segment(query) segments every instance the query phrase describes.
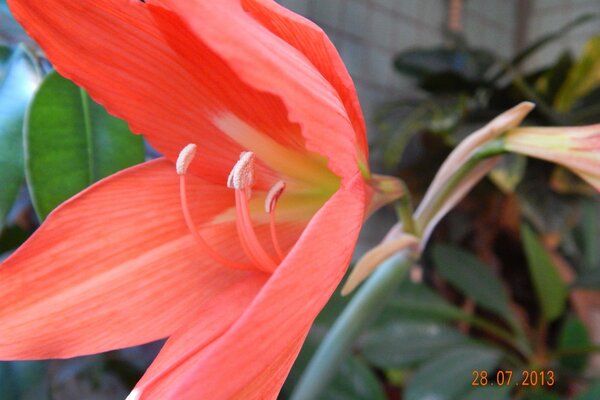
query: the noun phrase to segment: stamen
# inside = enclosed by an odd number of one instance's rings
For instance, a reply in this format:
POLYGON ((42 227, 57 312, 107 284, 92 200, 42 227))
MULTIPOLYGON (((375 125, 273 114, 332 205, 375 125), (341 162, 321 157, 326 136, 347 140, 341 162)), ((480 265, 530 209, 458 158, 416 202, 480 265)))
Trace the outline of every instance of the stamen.
POLYGON ((177 174, 181 175, 185 175, 190 164, 195 156, 197 147, 196 144, 189 144, 183 148, 180 153, 176 162, 176 168, 177 174))
POLYGON ((245 189, 249 195, 251 188, 254 183, 254 164, 255 156, 253 152, 242 152, 238 161, 234 166, 228 178, 227 187, 235 189, 245 189))
POLYGON ((271 272, 276 269, 277 263, 269 256, 260 243, 254 230, 249 211, 248 204, 251 188, 254 182, 254 161, 255 155, 251 152, 243 152, 231 172, 228 179, 228 187, 235 189, 236 207, 237 216, 236 221, 241 244, 249 259, 254 263, 256 267, 266 272, 271 272))
POLYGON ((190 144, 185 147, 181 152, 176 163, 177 172, 180 176, 180 201, 185 221, 188 228, 192 236, 201 249, 220 264, 235 269, 253 269, 253 266, 229 259, 219 254, 209 246, 199 234, 193 222, 189 208, 187 199, 186 180, 186 172, 189 165, 193 159, 196 149, 196 145, 190 144))
POLYGON ((265 211, 269 214, 270 230, 272 241, 275 249, 280 260, 283 260, 284 256, 279 243, 276 231, 275 218, 275 213, 276 205, 283 192, 285 189, 286 185, 284 181, 279 181, 275 183, 268 193, 265 200, 265 211))

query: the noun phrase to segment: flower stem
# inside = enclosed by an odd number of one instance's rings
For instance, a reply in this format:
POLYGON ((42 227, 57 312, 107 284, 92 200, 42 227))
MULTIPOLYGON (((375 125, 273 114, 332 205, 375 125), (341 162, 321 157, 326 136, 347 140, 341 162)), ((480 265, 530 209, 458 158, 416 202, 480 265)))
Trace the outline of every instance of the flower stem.
POLYGON ((418 234, 415 222, 413 216, 413 207, 409 190, 408 189, 403 181, 399 181, 403 189, 403 196, 397 200, 395 207, 397 215, 402 222, 404 232, 417 236, 418 234))
POLYGON ((447 183, 426 210, 418 217, 417 224, 421 227, 425 226, 426 222, 430 220, 443 205, 447 199, 466 176, 484 160, 504 153, 506 152, 503 139, 496 139, 486 144, 480 148, 449 178, 447 183))
POLYGON ((411 256, 409 251, 402 251, 382 263, 369 279, 359 289, 345 308, 323 340, 304 372, 292 395, 290 400, 311 400, 318 399, 338 369, 349 348, 360 333, 382 309, 389 297, 406 276, 409 269, 415 261, 411 256))

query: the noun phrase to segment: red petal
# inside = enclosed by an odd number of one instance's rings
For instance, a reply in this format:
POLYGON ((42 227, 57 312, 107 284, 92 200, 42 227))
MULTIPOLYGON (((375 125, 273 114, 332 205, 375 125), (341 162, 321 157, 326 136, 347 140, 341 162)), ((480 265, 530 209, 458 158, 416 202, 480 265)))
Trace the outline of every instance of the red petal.
MULTIPOLYGON (((261 92, 272 94, 285 104, 289 120, 300 125, 308 150, 327 156, 331 170, 341 176, 350 178, 358 171, 357 160, 359 152, 354 131, 345 108, 335 89, 301 52, 268 30, 243 9, 240 0, 194 1, 158 0, 165 8, 151 8, 157 22, 171 46, 189 65, 188 69, 192 69, 204 75, 207 69, 220 71, 214 82, 219 90, 231 91, 238 96, 244 94, 240 87, 227 79, 227 71, 232 71, 247 85, 261 92)), ((270 119, 277 116, 270 104, 263 102, 254 102, 246 113, 247 106, 243 107, 228 105, 230 109, 214 111, 213 117, 226 118, 230 116, 227 112, 279 140, 288 135, 288 130, 268 130, 268 125, 256 126, 260 119, 270 119)))
MULTIPOLYGON (((102 181, 60 206, 24 245, 0 266, 0 359, 20 359, 70 357, 134 345, 166 337, 188 320, 190 315, 200 314, 205 302, 230 286, 254 273, 234 271, 218 266, 198 252, 184 224, 178 197, 178 178, 171 163, 165 160, 156 160, 126 170, 102 181)), ((193 213, 196 221, 206 220, 233 204, 231 191, 196 179, 189 179, 189 196, 195 200, 193 213)), ((221 247, 236 255, 235 244, 224 238, 221 247)))
POLYGON ((83 1, 49 0, 42 1, 9 0, 10 7, 16 17, 43 48, 59 72, 87 89, 93 98, 106 106, 111 113, 128 121, 133 131, 144 134, 157 149, 173 160, 187 143, 197 143, 202 149, 191 166, 191 171, 222 183, 243 147, 252 150, 255 143, 247 132, 239 133, 237 129, 228 129, 228 120, 242 121, 268 140, 296 152, 304 153, 304 140, 310 150, 328 156, 335 172, 343 176, 352 176, 356 170, 357 146, 352 124, 336 91, 303 54, 270 32, 243 10, 238 1, 175 2, 180 16, 156 6, 129 0, 105 0, 83 1))
POLYGON ((350 118, 356 134, 356 139, 362 152, 365 162, 368 158, 368 148, 364 118, 362 112, 354 84, 338 52, 323 30, 312 22, 272 1, 258 0, 246 0, 242 2, 246 9, 268 29, 304 54, 309 60, 330 83, 335 88, 343 103, 350 118))
POLYGON ((150 398, 205 399, 230 398, 257 399, 275 399, 286 376, 315 317, 328 300, 341 279, 350 260, 365 212, 365 186, 362 178, 357 177, 336 193, 314 217, 291 252, 265 285, 248 309, 232 327, 194 356, 183 363, 167 377, 171 390, 168 395, 162 390, 157 398, 151 389, 142 393, 141 399, 150 398))
POLYGON ((264 284, 268 275, 254 275, 224 291, 208 302, 202 311, 202 316, 197 316, 188 324, 173 334, 165 344, 162 350, 136 386, 137 390, 142 392, 144 399, 165 399, 171 394, 181 375, 185 373, 192 357, 225 332, 245 310, 264 284))

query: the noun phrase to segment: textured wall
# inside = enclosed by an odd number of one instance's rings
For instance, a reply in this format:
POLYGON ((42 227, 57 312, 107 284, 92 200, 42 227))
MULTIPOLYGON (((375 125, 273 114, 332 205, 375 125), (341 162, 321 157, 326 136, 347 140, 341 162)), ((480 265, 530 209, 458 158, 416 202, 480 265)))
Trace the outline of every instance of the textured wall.
MULTIPOLYGON (((543 35, 552 32, 579 16, 585 13, 593 13, 600 14, 600 0, 533 0, 531 13, 527 31, 527 39, 530 41, 543 35)), ((600 20, 595 20, 584 25, 572 31, 555 44, 549 46, 543 50, 536 56, 532 60, 529 65, 531 67, 541 66, 553 61, 566 49, 570 49, 575 54, 579 54, 586 39, 595 34, 600 34, 600 20)))
MULTIPOLYGON (((419 46, 429 46, 443 44, 447 10, 447 0, 279 0, 282 4, 316 22, 328 33, 340 52, 355 82, 367 119, 371 118, 374 109, 384 101, 400 96, 408 90, 414 90, 412 82, 393 72, 392 63, 393 56, 400 51, 419 46)), ((463 20, 465 32, 469 41, 478 46, 490 45, 503 55, 510 55, 514 46, 514 1, 484 0, 466 0, 463 20)))

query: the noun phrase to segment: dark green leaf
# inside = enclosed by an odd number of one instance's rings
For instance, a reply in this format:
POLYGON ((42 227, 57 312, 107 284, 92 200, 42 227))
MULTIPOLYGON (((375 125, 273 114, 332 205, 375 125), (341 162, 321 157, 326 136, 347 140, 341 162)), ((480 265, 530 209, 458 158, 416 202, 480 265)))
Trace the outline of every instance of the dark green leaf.
POLYGON ((481 262, 472 255, 459 249, 445 245, 436 245, 433 250, 433 259, 436 266, 436 270, 451 284, 458 289, 466 296, 473 299, 480 306, 501 316, 506 316, 510 314, 509 301, 508 296, 501 282, 491 271, 489 267, 481 262))
POLYGON ((482 386, 474 388, 468 392, 462 400, 510 400, 510 394, 511 386, 482 386))
MULTIPOLYGON (((585 348, 592 345, 587 329, 581 320, 571 317, 566 320, 559 335, 557 349, 560 352, 567 352, 571 349, 578 349, 585 348)), ((580 354, 578 355, 564 356, 559 359, 562 366, 571 370, 579 372, 586 366, 588 355, 586 354, 580 354)))
POLYGON ((567 296, 568 295, 566 286, 562 280, 556 267, 547 251, 540 242, 531 228, 524 224, 521 230, 522 238, 525 251, 527 258, 529 271, 536 293, 543 317, 548 321, 552 321, 562 315, 565 309, 567 296))
POLYGON ((433 319, 449 321, 454 320, 465 320, 471 317, 459 308, 449 303, 429 288, 423 284, 416 284, 407 282, 402 284, 397 293, 390 301, 384 310, 383 314, 378 320, 379 323, 386 323, 387 320, 394 320, 398 318, 433 319))
POLYGON ((417 370, 408 384, 405 393, 405 400, 421 400, 425 399, 448 400, 462 400, 465 394, 470 390, 473 379, 472 371, 477 370, 493 371, 501 360, 502 354, 499 350, 476 346, 466 346, 468 347, 457 348, 449 351, 423 365, 417 370))
POLYGON ((491 53, 481 50, 476 50, 463 47, 454 49, 440 48, 429 49, 425 48, 415 49, 409 50, 399 54, 395 59, 394 64, 397 70, 401 72, 414 77, 422 81, 436 75, 447 73, 452 73, 459 79, 465 82, 474 80, 478 81, 482 80, 485 73, 495 62, 495 58, 491 53))
POLYGON ((600 399, 600 383, 595 383, 595 384, 591 386, 586 390, 581 393, 576 397, 572 400, 596 400, 600 399))
POLYGON ((125 122, 109 115, 102 106, 92 101, 84 91, 56 73, 51 73, 46 78, 34 98, 29 114, 26 136, 27 151, 26 160, 28 183, 35 208, 41 219, 45 218, 56 206, 93 183, 113 173, 144 161, 144 150, 142 138, 131 134, 125 122))
POLYGON ((598 16, 593 14, 585 14, 587 15, 582 15, 555 31, 539 38, 520 52, 508 63, 513 68, 528 60, 530 56, 534 55, 539 50, 549 44, 553 43, 554 41, 563 39, 568 32, 577 27, 592 21, 598 18, 598 16))
MULTIPOLYGON (((334 378, 320 399, 328 399, 333 400, 340 399, 359 399, 370 400, 371 398, 384 400, 379 382, 370 369, 361 361, 355 357, 348 357, 340 367, 334 378)), ((285 382, 282 392, 283 398, 287 398, 289 396, 319 345, 321 336, 320 332, 315 331, 322 329, 313 326, 304 344, 298 357, 294 363, 293 367, 285 382)))
POLYGON ((2 400, 20 400, 20 393, 18 385, 17 377, 13 368, 11 362, 0 362, 0 387, 1 391, 0 395, 2 400))
POLYGON ((397 320, 370 330, 361 341, 362 354, 371 363, 382 368, 397 368, 406 367, 429 358, 451 347, 467 343, 470 339, 448 325, 432 322, 408 320, 397 320))
POLYGON ((525 394, 522 398, 522 400, 559 400, 561 399, 559 395, 554 393, 551 393, 541 389, 533 389, 525 394))
POLYGON ((0 232, 0 254, 16 248, 22 244, 28 237, 30 233, 17 226, 10 226, 0 232))
POLYGON ((377 378, 364 362, 355 357, 349 357, 341 366, 340 371, 323 394, 321 398, 324 400, 385 400, 386 397, 377 378))
POLYGON ((4 79, 0 84, 0 181, 2 185, 0 192, 0 228, 7 214, 16 198, 24 179, 23 160, 23 119, 31 98, 39 83, 40 79, 34 63, 24 49, 18 48, 11 57, 4 79))
POLYGON ((600 289, 600 269, 587 270, 587 269, 581 272, 580 272, 573 286, 578 287, 588 288, 595 289, 600 289))
POLYGON ((557 94, 567 78, 569 71, 573 65, 573 60, 569 52, 564 52, 555 64, 541 77, 536 85, 539 91, 543 94, 544 98, 548 104, 552 104, 556 98, 557 94))

